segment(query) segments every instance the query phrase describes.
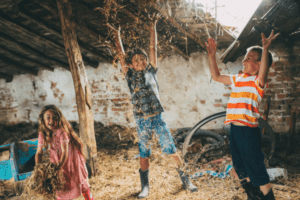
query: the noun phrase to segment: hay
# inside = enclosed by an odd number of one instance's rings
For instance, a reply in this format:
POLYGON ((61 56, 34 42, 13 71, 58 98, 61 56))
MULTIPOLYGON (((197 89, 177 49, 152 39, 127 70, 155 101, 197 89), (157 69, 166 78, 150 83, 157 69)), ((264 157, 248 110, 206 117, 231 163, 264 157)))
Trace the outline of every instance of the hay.
MULTIPOLYGON (((135 134, 126 129, 115 126, 110 126, 111 130, 105 129, 107 134, 100 134, 97 139, 97 143, 102 138, 101 144, 107 144, 98 149, 98 173, 96 177, 92 177, 89 181, 91 186, 91 191, 95 199, 108 200, 131 200, 136 199, 141 189, 140 177, 138 170, 140 167, 139 158, 135 158, 139 153, 138 146, 130 144, 124 148, 126 143, 133 140, 135 134), (106 142, 110 139, 112 143, 106 142), (121 141, 119 138, 119 133, 121 136, 121 141), (106 138, 107 135, 111 136, 106 138)), ((162 154, 156 140, 152 146, 152 154, 150 158, 150 184, 151 188, 150 195, 144 200, 159 200, 163 199, 170 200, 184 200, 188 199, 207 200, 240 200, 247 199, 245 192, 240 185, 239 180, 232 178, 220 179, 222 178, 215 178, 207 174, 197 179, 192 180, 193 184, 197 186, 199 191, 194 193, 191 193, 183 188, 173 159, 162 154)), ((295 200, 299 199, 300 168, 297 166, 286 165, 281 167, 288 169, 288 180, 276 180, 273 190, 277 200, 295 200)), ((202 170, 214 168, 221 171, 214 162, 199 164, 194 168, 189 165, 185 165, 185 172, 190 175, 196 172, 200 169, 202 170)), ((18 199, 34 199, 38 200, 45 199, 50 199, 47 197, 41 198, 37 198, 33 195, 22 194, 18 199)), ((294 151, 298 154, 289 156, 290 162, 297 163, 300 157, 300 151, 294 151)), ((85 200, 82 195, 78 200, 85 200)), ((181 156, 181 150, 179 147, 178 152, 181 156)))
POLYGON ((25 192, 31 196, 42 196, 47 199, 56 199, 56 191, 62 190, 64 187, 65 182, 63 176, 63 174, 62 170, 57 170, 57 165, 49 162, 48 163, 44 163, 36 165, 34 169, 33 173, 30 178, 26 181, 25 192))

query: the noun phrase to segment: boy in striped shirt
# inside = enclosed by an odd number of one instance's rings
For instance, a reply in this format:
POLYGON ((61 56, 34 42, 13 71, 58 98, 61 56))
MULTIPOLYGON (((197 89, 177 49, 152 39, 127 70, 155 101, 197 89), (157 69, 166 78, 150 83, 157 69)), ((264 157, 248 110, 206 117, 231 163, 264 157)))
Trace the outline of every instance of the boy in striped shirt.
POLYGON ((206 45, 209 57, 209 65, 213 80, 232 86, 232 92, 228 104, 225 124, 231 124, 230 134, 229 138, 232 157, 234 167, 239 178, 242 186, 245 190, 250 200, 260 199, 263 200, 271 200, 275 199, 264 163, 264 156, 261 150, 260 144, 261 140, 261 135, 258 122, 259 114, 259 104, 264 95, 264 89, 266 88, 268 71, 272 63, 272 56, 268 49, 273 41, 279 34, 274 35, 274 29, 268 39, 261 33, 263 47, 255 46, 248 48, 243 63, 243 74, 237 75, 221 75, 216 62, 216 46, 215 42, 212 38, 208 38, 206 45))

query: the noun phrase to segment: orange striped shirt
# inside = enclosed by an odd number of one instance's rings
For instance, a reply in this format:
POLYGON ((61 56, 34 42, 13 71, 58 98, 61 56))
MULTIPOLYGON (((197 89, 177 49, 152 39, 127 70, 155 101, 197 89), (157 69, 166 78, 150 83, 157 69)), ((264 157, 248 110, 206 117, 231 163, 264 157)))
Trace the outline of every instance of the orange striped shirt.
POLYGON ((238 122, 250 127, 259 127, 258 120, 259 116, 260 118, 259 109, 259 105, 264 95, 264 88, 260 88, 258 81, 258 76, 250 76, 247 74, 236 75, 230 76, 232 89, 231 95, 227 106, 226 119, 224 123, 227 124, 234 122, 238 122))

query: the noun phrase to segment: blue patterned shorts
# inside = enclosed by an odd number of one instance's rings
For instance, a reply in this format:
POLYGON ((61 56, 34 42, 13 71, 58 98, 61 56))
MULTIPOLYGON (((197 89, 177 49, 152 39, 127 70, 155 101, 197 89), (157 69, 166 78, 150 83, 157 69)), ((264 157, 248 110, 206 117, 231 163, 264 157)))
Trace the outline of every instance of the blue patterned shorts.
POLYGON ((176 147, 175 146, 169 129, 163 118, 161 113, 154 116, 144 119, 146 118, 136 118, 138 137, 139 149, 141 158, 148 158, 151 154, 151 144, 152 134, 153 130, 159 140, 159 143, 161 147, 163 153, 168 155, 173 154, 177 151, 176 147))

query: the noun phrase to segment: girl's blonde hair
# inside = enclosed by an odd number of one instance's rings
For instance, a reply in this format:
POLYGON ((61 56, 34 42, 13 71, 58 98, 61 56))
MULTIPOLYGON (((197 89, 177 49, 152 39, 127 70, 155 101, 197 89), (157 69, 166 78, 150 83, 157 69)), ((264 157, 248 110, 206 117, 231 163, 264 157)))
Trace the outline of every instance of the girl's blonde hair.
POLYGON ((84 158, 83 149, 83 143, 82 141, 74 131, 72 127, 68 121, 66 119, 60 110, 54 105, 48 105, 44 107, 43 107, 39 115, 39 123, 38 132, 41 132, 44 140, 44 148, 47 149, 49 148, 49 144, 51 143, 52 137, 53 132, 50 130, 45 126, 44 117, 45 112, 49 110, 51 111, 57 116, 58 126, 57 128, 61 128, 70 138, 70 142, 75 145, 83 156, 84 158))

